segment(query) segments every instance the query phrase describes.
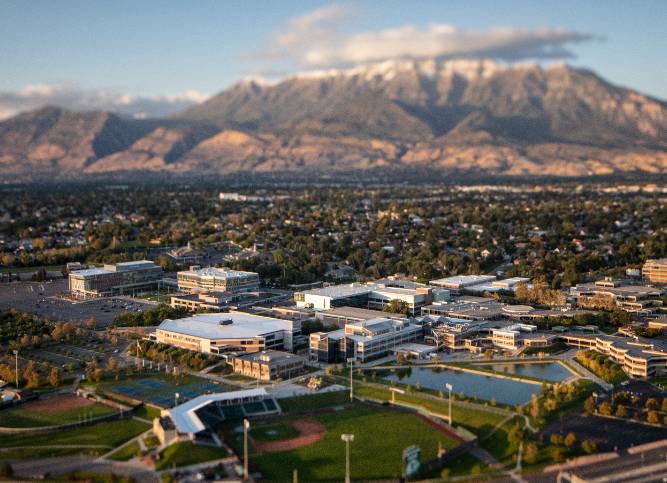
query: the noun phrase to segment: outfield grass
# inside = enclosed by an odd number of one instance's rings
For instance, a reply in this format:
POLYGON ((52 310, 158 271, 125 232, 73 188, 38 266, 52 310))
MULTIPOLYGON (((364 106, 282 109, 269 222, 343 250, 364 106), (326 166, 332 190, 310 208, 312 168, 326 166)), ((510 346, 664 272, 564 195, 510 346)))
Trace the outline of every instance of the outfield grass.
POLYGON ((293 438, 299 435, 299 432, 293 427, 287 423, 283 422, 276 422, 271 424, 271 423, 252 428, 251 433, 252 438, 258 441, 272 441, 283 440, 293 438))
MULTIPOLYGON (((301 481, 342 481, 344 476, 345 446, 341 439, 342 433, 352 433, 356 436, 350 446, 351 470, 353 480, 398 479, 402 474, 402 453, 404 448, 414 444, 421 448, 423 461, 433 459, 436 455, 439 443, 448 450, 458 444, 413 414, 393 410, 359 405, 338 411, 317 413, 312 416, 327 428, 326 436, 318 442, 290 451, 264 454, 251 453, 251 464, 262 472, 264 478, 270 481, 291 481, 293 470, 297 468, 301 481)), ((238 451, 242 450, 242 434, 229 427, 226 435, 227 439, 238 451)), ((255 422, 252 430, 260 429, 264 423, 255 422)))
POLYGON ((31 448, 27 452, 21 448, 10 453, 6 453, 0 450, 0 459, 14 458, 58 456, 69 454, 81 454, 98 455, 103 454, 145 431, 151 426, 135 419, 123 419, 108 422, 104 422, 89 426, 85 426, 53 432, 46 434, 26 434, 4 435, 0 439, 0 448, 26 447, 31 448), (102 447, 85 447, 89 445, 102 447))
POLYGON ((52 411, 46 412, 43 410, 31 409, 29 402, 26 405, 18 406, 14 408, 3 410, 0 416, 0 425, 6 427, 18 428, 33 427, 50 426, 75 422, 78 422, 84 413, 89 419, 92 416, 94 418, 111 414, 117 411, 103 404, 96 404, 78 408, 73 408, 60 411, 52 411))
POLYGON ((160 460, 156 462, 156 470, 162 470, 185 466, 222 458, 228 456, 227 449, 194 444, 190 442, 183 442, 174 444, 166 448, 160 455, 160 460))
MULTIPOLYGON (((452 406, 452 414, 454 425, 461 425, 474 432, 478 435, 483 435, 505 418, 502 414, 485 410, 484 406, 479 405, 476 407, 468 403, 460 403, 457 401, 453 401, 452 406)), ((448 399, 438 399, 428 395, 422 395, 418 393, 396 395, 396 403, 404 402, 419 406, 430 411, 446 416, 449 410, 448 399)), ((390 392, 376 387, 358 385, 355 389, 355 394, 359 396, 378 400, 387 401, 391 400, 391 396, 390 392)))
POLYGON ((139 443, 135 441, 120 449, 109 456, 109 459, 117 461, 127 461, 131 459, 139 453, 140 449, 139 443))
POLYGON ((350 403, 349 392, 345 391, 338 391, 334 392, 329 392, 318 394, 280 399, 277 401, 284 413, 293 413, 314 410, 327 407, 348 404, 350 403))

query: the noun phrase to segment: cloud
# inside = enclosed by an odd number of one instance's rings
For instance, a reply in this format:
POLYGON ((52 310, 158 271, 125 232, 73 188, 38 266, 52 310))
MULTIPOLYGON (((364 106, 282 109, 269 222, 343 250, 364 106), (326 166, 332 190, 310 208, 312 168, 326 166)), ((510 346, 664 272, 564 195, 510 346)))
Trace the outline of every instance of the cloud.
POLYGON ((86 89, 74 84, 34 84, 27 85, 16 91, 0 91, 0 120, 13 116, 21 112, 49 105, 55 105, 76 110, 105 110, 128 116, 139 118, 159 117, 171 114, 205 100, 208 96, 195 90, 188 90, 180 94, 163 96, 132 96, 108 89, 86 89))
POLYGON ((479 31, 462 29, 446 23, 433 23, 425 26, 405 25, 383 30, 352 33, 343 32, 344 23, 353 15, 352 8, 340 5, 331 5, 310 12, 290 20, 284 28, 274 33, 271 40, 271 46, 256 55, 260 59, 271 61, 284 60, 308 67, 340 66, 391 59, 448 58, 491 58, 505 61, 561 59, 575 57, 570 46, 594 39, 593 35, 562 28, 530 28, 498 27, 479 31))

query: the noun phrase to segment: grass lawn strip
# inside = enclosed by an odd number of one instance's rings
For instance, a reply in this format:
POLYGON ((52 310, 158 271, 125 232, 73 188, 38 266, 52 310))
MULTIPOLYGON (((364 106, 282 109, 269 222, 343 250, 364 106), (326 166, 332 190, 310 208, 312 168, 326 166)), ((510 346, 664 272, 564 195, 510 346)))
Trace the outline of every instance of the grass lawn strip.
POLYGON ((112 408, 102 404, 94 404, 84 407, 67 409, 62 411, 54 411, 34 410, 30 408, 30 403, 25 404, 27 405, 4 410, 0 414, 0 425, 4 427, 20 428, 31 427, 51 426, 81 421, 80 420, 83 414, 88 418, 95 418, 111 414, 117 412, 112 408))
POLYGON ((156 470, 163 470, 185 466, 223 458, 230 456, 225 448, 220 448, 195 444, 191 442, 180 442, 172 445, 163 450, 160 455, 160 459, 156 464, 156 470))

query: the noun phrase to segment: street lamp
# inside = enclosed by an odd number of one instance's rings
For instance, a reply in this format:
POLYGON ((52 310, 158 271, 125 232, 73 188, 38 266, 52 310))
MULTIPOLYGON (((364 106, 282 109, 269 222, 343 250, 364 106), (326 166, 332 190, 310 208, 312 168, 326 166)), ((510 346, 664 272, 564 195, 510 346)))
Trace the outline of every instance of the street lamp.
POLYGON ((346 444, 346 460, 345 479, 345 483, 351 483, 350 474, 350 467, 349 448, 350 442, 354 441, 354 434, 344 433, 341 434, 341 438, 346 444))
POLYGON ((452 425, 452 391, 453 387, 450 383, 446 383, 446 390, 447 388, 449 394, 448 395, 449 415, 449 423, 451 427, 452 425))
POLYGON ((249 480, 248 461, 248 430, 250 426, 250 423, 248 419, 244 419, 243 423, 244 431, 244 470, 243 468, 244 474, 244 480, 249 480))
POLYGON ((19 380, 18 361, 18 350, 13 350, 13 354, 15 355, 15 382, 16 388, 18 391, 19 387, 19 380))
POLYGON ((178 392, 175 392, 175 402, 174 406, 175 408, 178 404, 178 400, 180 396, 178 392))
POLYGON ((353 366, 354 358, 348 358, 347 361, 350 367, 350 400, 352 403, 353 399, 353 366))

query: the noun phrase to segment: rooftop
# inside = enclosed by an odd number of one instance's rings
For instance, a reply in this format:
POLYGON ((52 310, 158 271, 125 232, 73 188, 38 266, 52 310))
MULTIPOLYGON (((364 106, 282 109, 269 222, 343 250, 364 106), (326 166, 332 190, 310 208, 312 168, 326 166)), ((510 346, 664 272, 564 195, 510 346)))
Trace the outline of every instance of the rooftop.
POLYGON ((158 329, 208 339, 225 339, 248 338, 279 331, 292 330, 293 322, 287 320, 255 315, 243 312, 227 312, 229 313, 201 314, 179 319, 167 319, 161 323, 158 329))
POLYGON ((196 275, 202 278, 230 279, 237 278, 244 278, 250 276, 256 276, 256 273, 252 272, 233 270, 228 268, 206 267, 207 268, 192 269, 178 272, 179 275, 183 274, 196 275))
POLYGON ((461 275, 455 276, 433 280, 429 282, 432 285, 448 287, 456 287, 461 288, 478 284, 495 281, 496 277, 492 275, 461 275))

